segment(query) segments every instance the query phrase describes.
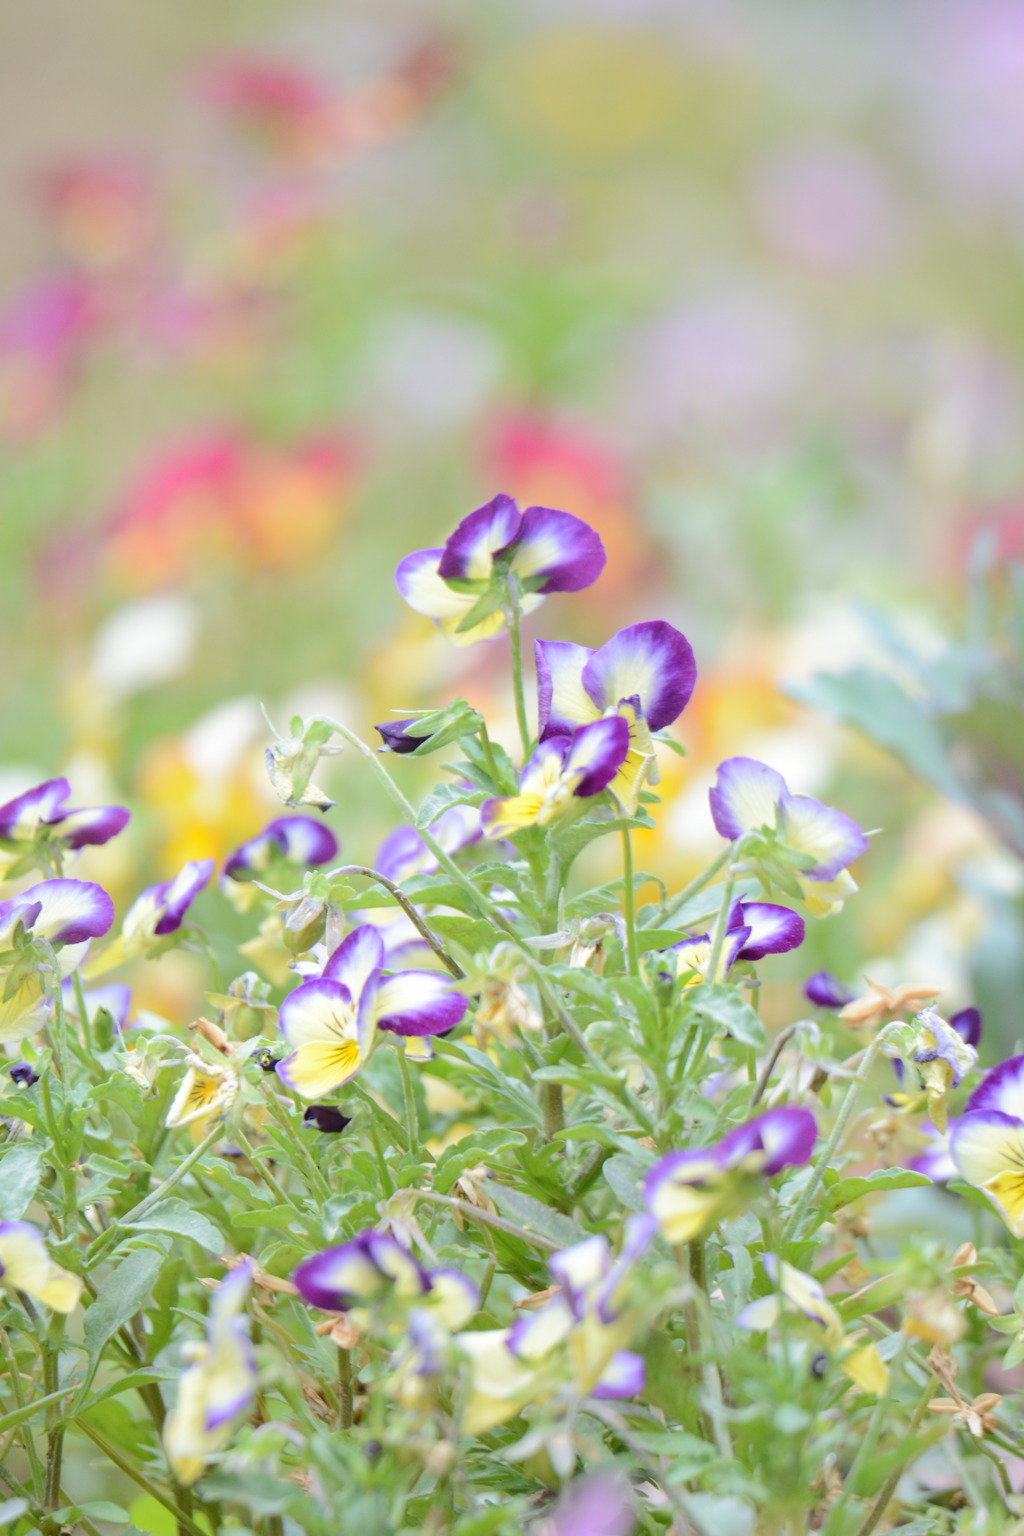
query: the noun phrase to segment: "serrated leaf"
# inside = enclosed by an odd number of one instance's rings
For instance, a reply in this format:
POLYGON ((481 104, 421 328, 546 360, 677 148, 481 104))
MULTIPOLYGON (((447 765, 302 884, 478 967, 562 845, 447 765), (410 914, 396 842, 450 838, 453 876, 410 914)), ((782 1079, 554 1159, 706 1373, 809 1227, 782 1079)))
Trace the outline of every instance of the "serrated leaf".
POLYGON ((691 1010, 720 1030, 724 1031, 743 1044, 756 1050, 764 1048, 767 1042, 763 1024, 759 1016, 743 999, 738 989, 725 984, 704 983, 687 991, 686 1000, 691 1010))
POLYGON ((197 1243, 212 1253, 220 1255, 224 1246, 224 1240, 217 1228, 205 1217, 181 1201, 173 1198, 159 1202, 140 1219, 125 1225, 125 1231, 156 1231, 186 1238, 197 1243))
POLYGON ((144 1305, 164 1261, 164 1255, 150 1248, 140 1248, 127 1256, 102 1283, 96 1298, 84 1313, 84 1340, 91 1362, 97 1358, 106 1342, 144 1305))
POLYGON ((33 1197, 38 1186, 41 1174, 42 1147, 38 1144, 18 1141, 4 1148, 0 1154, 0 1220, 16 1220, 20 1218, 33 1197))
POLYGON ((429 829, 444 811, 456 805, 480 803, 482 797, 479 791, 470 792, 460 787, 442 784, 435 786, 422 803, 417 814, 416 827, 420 830, 429 829))
POLYGON ((927 1186, 932 1182, 925 1174, 901 1168, 878 1169, 869 1175, 846 1178, 842 1179, 824 1194, 822 1208, 829 1213, 833 1212, 868 1194, 887 1192, 905 1188, 927 1186))

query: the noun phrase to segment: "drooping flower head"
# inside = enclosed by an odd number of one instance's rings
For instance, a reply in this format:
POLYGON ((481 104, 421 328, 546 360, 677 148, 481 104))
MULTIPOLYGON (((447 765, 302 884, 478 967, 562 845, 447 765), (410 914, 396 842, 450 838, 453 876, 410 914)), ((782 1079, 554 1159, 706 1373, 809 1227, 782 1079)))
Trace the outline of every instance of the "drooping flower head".
POLYGON ((0 1283, 13 1292, 21 1291, 57 1311, 68 1314, 77 1306, 83 1286, 82 1280, 54 1263, 48 1252, 42 1235, 35 1226, 23 1221, 0 1222, 0 1283))
POLYGON ((61 777, 40 784, 0 806, 0 843, 10 845, 11 852, 17 852, 22 845, 38 842, 46 843, 60 850, 72 851, 88 845, 102 845, 122 831, 130 819, 130 811, 120 806, 73 809, 66 805, 72 791, 68 779, 61 777))
POLYGON ((786 907, 773 904, 749 901, 739 897, 730 909, 725 936, 714 978, 706 975, 711 958, 712 941, 709 934, 692 935, 669 948, 665 953, 674 955, 678 974, 689 971, 708 980, 723 981, 734 964, 743 961, 756 961, 768 955, 787 952, 801 946, 805 933, 804 919, 786 907))
POLYGON ((384 977, 385 946, 378 930, 368 923, 354 929, 328 959, 321 977, 303 984, 286 997, 280 1008, 280 1027, 292 1051, 276 1068, 280 1078, 304 1098, 318 1100, 351 1079, 368 1059, 379 1028, 403 1037, 425 1037, 446 1032, 460 1022, 468 1007, 467 999, 452 991, 448 979, 436 972, 406 971, 384 977))
MULTIPOLYGON (((938 1131, 943 1132, 947 1126, 945 1100, 948 1092, 959 1086, 965 1076, 977 1063, 977 1051, 951 1023, 940 1017, 935 1008, 931 1005, 918 1013, 912 1025, 900 1026, 895 1030, 892 1043, 885 1048, 902 1059, 897 1065, 911 1068, 926 1096, 930 1118, 938 1131)), ((964 1026, 968 1031, 974 1021, 968 1020, 964 1026)), ((898 1074, 903 1081, 903 1071, 898 1074)))
POLYGON ((1001 1064, 988 1073, 968 1099, 963 1114, 950 1131, 950 1152, 957 1171, 967 1182, 985 1191, 1011 1231, 1017 1237, 1024 1236, 1024 1055, 1018 1055, 1001 1064))
MULTIPOLYGON (((113 924, 114 908, 110 897, 98 884, 62 878, 42 882, 0 904, 0 951, 10 950, 20 930, 28 940, 42 939, 56 951, 57 976, 49 978, 53 987, 72 975, 85 958, 91 939, 105 934, 113 924)), ((18 1040, 45 1022, 48 1005, 42 974, 34 961, 26 968, 23 956, 19 973, 8 978, 6 995, 0 1003, 0 1042, 18 1040)))
POLYGON ((233 1419, 249 1404, 255 1391, 257 1371, 244 1310, 254 1271, 248 1260, 237 1266, 221 1283, 211 1298, 205 1341, 185 1346, 190 1363, 179 1380, 177 1404, 167 1417, 164 1428, 164 1449, 171 1468, 178 1481, 189 1487, 200 1477, 207 1461, 228 1443, 233 1419))
POLYGON ((869 847, 863 830, 848 816, 805 795, 792 795, 782 775, 764 763, 743 756, 723 761, 710 794, 711 813, 717 832, 733 841, 748 832, 762 831, 790 871, 800 896, 815 915, 830 915, 857 889, 847 867, 869 847))
POLYGON ((643 1187, 646 1204, 669 1243, 688 1241, 742 1206, 748 1189, 744 1176, 770 1178, 787 1167, 804 1165, 811 1157, 818 1131, 813 1114, 803 1107, 786 1106, 774 1109, 735 1128, 713 1146, 668 1153, 648 1173, 643 1187))
POLYGON ((766 1331, 774 1326, 784 1313, 800 1315, 821 1330, 821 1341, 829 1351, 841 1351, 840 1368, 863 1391, 878 1395, 886 1391, 889 1379, 888 1370, 873 1343, 848 1348, 841 1318, 816 1279, 786 1263, 773 1253, 764 1253, 762 1262, 768 1278, 776 1288, 775 1293, 756 1299, 741 1310, 736 1319, 737 1327, 752 1331, 766 1331))
POLYGON ((619 714, 594 721, 569 735, 552 735, 542 741, 523 768, 517 795, 485 801, 480 812, 484 833, 491 838, 504 838, 531 826, 544 827, 567 816, 577 802, 600 794, 614 779, 629 752, 630 736, 628 724, 619 714))
POLYGON ((696 679, 696 666, 691 645, 681 633, 665 621, 648 621, 625 627, 597 650, 567 642, 537 641, 535 647, 538 686, 539 734, 542 742, 553 736, 571 735, 577 728, 606 716, 621 715, 630 727, 630 749, 610 787, 631 813, 635 811, 644 782, 658 782, 651 734, 668 726, 680 715, 691 697, 696 679))
POLYGON ((338 853, 338 842, 333 832, 321 822, 305 815, 275 818, 257 835, 240 845, 225 861, 223 876, 237 882, 250 880, 263 874, 279 861, 298 868, 319 866, 334 859, 338 853))
POLYGON ((500 493, 492 501, 465 517, 443 547, 424 550, 406 556, 396 569, 396 585, 409 606, 435 620, 442 632, 458 646, 499 635, 508 623, 503 605, 505 578, 515 576, 520 590, 519 605, 523 612, 533 611, 548 593, 580 590, 593 584, 605 565, 605 553, 599 536, 585 523, 568 513, 538 506, 521 511, 512 497, 500 493))

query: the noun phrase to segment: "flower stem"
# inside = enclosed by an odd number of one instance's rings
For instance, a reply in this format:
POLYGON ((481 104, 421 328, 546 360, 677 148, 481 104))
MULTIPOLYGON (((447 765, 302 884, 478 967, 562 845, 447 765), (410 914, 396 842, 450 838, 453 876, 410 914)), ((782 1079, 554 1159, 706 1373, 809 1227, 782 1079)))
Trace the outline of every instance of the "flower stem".
POLYGON ((76 1425, 101 1451, 108 1460, 174 1516, 180 1531, 188 1532, 188 1536, 208 1536, 181 1505, 189 1497, 183 1492, 182 1503, 176 1503, 157 1485, 152 1482, 131 1462, 121 1455, 115 1447, 83 1418, 79 1417, 74 1420, 76 1425))
POLYGON ((551 1252, 559 1251, 561 1244, 538 1233, 534 1233, 512 1222, 461 1199, 426 1190, 420 1189, 409 1191, 417 1201, 424 1200, 429 1203, 441 1205, 458 1212, 464 1217, 516 1237, 529 1245, 551 1252))
POLYGON ((353 1406, 353 1384, 351 1360, 351 1353, 349 1349, 338 1346, 339 1418, 339 1429, 346 1430, 351 1429, 354 1421, 353 1406))
POLYGON ((108 1229, 92 1243, 85 1253, 83 1268, 91 1268, 124 1234, 123 1229, 137 1221, 169 1193, 223 1135, 223 1129, 218 1123, 180 1164, 152 1191, 126 1214, 116 1219, 108 1229))
POLYGON ((518 725, 524 758, 528 755, 531 743, 531 735, 528 723, 525 699, 520 625, 521 619, 520 595, 517 577, 511 571, 506 578, 506 588, 508 596, 506 611, 509 627, 514 697, 518 725))
POLYGON ((661 906, 663 920, 669 921, 671 909, 683 907, 688 900, 710 884, 733 854, 733 844, 728 844, 720 855, 675 896, 670 907, 668 901, 663 901, 661 906))
POLYGON ((269 1084, 264 1084, 264 1096, 272 1115, 291 1146, 297 1153, 304 1168, 307 1172, 310 1184, 321 1200, 329 1199, 332 1194, 331 1188, 302 1139, 290 1115, 282 1108, 269 1084))
POLYGON ((634 875, 630 831, 625 821, 622 826, 622 845, 624 880, 624 899, 627 942, 627 959, 629 976, 639 976, 639 959, 634 898, 634 875))
POLYGON ((440 961, 456 979, 462 979, 466 974, 429 928, 424 919, 410 900, 391 880, 370 867, 358 865, 347 865, 332 870, 327 878, 346 876, 362 876, 377 883, 389 892, 440 961))
POLYGON ((826 1169, 830 1166, 854 1109, 861 1088, 869 1076, 886 1033, 884 1029, 879 1031, 864 1053, 860 1069, 850 1083, 825 1146, 814 1163, 812 1173, 783 1231, 782 1240, 784 1244, 798 1237, 803 1219, 820 1186, 826 1169))
POLYGON ((398 1056, 403 1092, 403 1100, 409 1148, 414 1151, 422 1145, 422 1138, 417 1107, 407 1058, 402 1039, 396 1036, 396 1052, 398 1056))
MULTIPOLYGON (((894 1493, 907 1463, 902 1463, 894 1469, 884 1483, 861 1524, 857 1529, 854 1536, 869 1536, 881 1519, 894 1493)), ((930 1377, 903 1438, 909 1442, 920 1425, 935 1390, 935 1379, 930 1377)))

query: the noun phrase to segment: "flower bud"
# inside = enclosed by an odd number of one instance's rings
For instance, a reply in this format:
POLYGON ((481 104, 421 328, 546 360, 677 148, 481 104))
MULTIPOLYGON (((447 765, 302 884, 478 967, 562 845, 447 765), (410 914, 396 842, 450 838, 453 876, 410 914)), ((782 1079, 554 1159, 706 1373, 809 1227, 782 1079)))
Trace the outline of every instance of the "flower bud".
POLYGON ((272 786, 282 803, 291 806, 311 805, 322 811, 330 809, 335 802, 310 781, 321 756, 335 754, 343 748, 327 746, 335 727, 317 716, 306 722, 298 715, 290 721, 290 736, 276 739, 266 751, 266 763, 272 786))

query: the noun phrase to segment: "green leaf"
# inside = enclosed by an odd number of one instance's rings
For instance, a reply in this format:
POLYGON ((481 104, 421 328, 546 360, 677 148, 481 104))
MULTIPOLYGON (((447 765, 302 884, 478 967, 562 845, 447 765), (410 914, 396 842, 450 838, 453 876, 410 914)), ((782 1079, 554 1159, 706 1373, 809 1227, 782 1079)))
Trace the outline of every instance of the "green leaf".
POLYGON ((895 1190, 929 1185, 932 1181, 925 1175, 911 1170, 900 1168, 879 1169, 868 1175, 844 1178, 827 1190, 822 1201, 823 1212, 831 1213, 868 1194, 889 1192, 895 1190))
POLYGON ((646 1161, 633 1154, 619 1153, 606 1160, 602 1170, 605 1180, 619 1200, 631 1210, 642 1211, 646 1208, 642 1192, 642 1183, 654 1160, 646 1161))
POLYGON ((486 590, 469 610, 457 626, 456 633, 463 633, 473 628, 501 608, 506 594, 501 584, 496 582, 486 590))
POLYGON ((232 1212, 232 1224, 241 1229, 251 1229, 266 1228, 287 1230, 295 1226, 297 1220, 295 1212, 288 1206, 273 1205, 247 1211, 232 1212))
POLYGON ((510 1522, 514 1522, 516 1531, 521 1530, 524 1508, 521 1502, 517 1501, 510 1503, 504 1500, 499 1504, 461 1520, 451 1528, 451 1536, 491 1536, 510 1522))
POLYGON ((224 1240, 219 1231, 209 1220, 180 1200, 171 1198, 159 1202, 141 1218, 124 1226, 127 1231, 154 1231, 187 1238, 217 1255, 223 1251, 224 1240))
POLYGON ((116 1504, 106 1500, 93 1500, 78 1505, 79 1513, 92 1520, 99 1520, 114 1524, 127 1524, 131 1522, 131 1517, 127 1510, 116 1504))
POLYGON ((41 1175, 42 1147, 37 1144, 19 1141, 5 1147, 0 1155, 0 1220, 16 1220, 21 1217, 34 1195, 41 1175))
POLYGON ((481 919, 457 914, 430 914, 428 921, 431 931, 444 941, 458 944, 471 953, 484 949, 490 950, 503 936, 493 925, 481 919))
POLYGON ((704 983, 687 991, 686 1001, 690 1009, 719 1030, 726 1032, 741 1043, 756 1049, 764 1048, 767 1042, 763 1024, 756 1012, 743 999, 738 989, 725 984, 704 983))
POLYGON ((164 1255, 150 1248, 142 1248, 129 1254, 103 1282, 96 1298, 84 1313, 84 1338, 87 1352, 91 1361, 96 1360, 105 1344, 142 1306, 150 1294, 155 1279, 164 1261, 164 1255))
POLYGON ((464 1171, 478 1163, 490 1161, 499 1153, 511 1147, 522 1145, 528 1140, 522 1132, 503 1129, 495 1129, 490 1131, 474 1132, 443 1151, 433 1171, 433 1188, 440 1193, 446 1194, 464 1171))
POLYGON ((420 830, 429 829, 444 811, 455 805, 481 803, 483 796, 479 791, 469 791, 457 786, 441 784, 436 786, 427 796, 421 805, 416 818, 416 827, 420 830))
POLYGON ((492 1180, 488 1185, 488 1192, 500 1214, 510 1219, 526 1229, 557 1242, 565 1247, 582 1240, 584 1234, 569 1218, 516 1189, 496 1184, 492 1180))

